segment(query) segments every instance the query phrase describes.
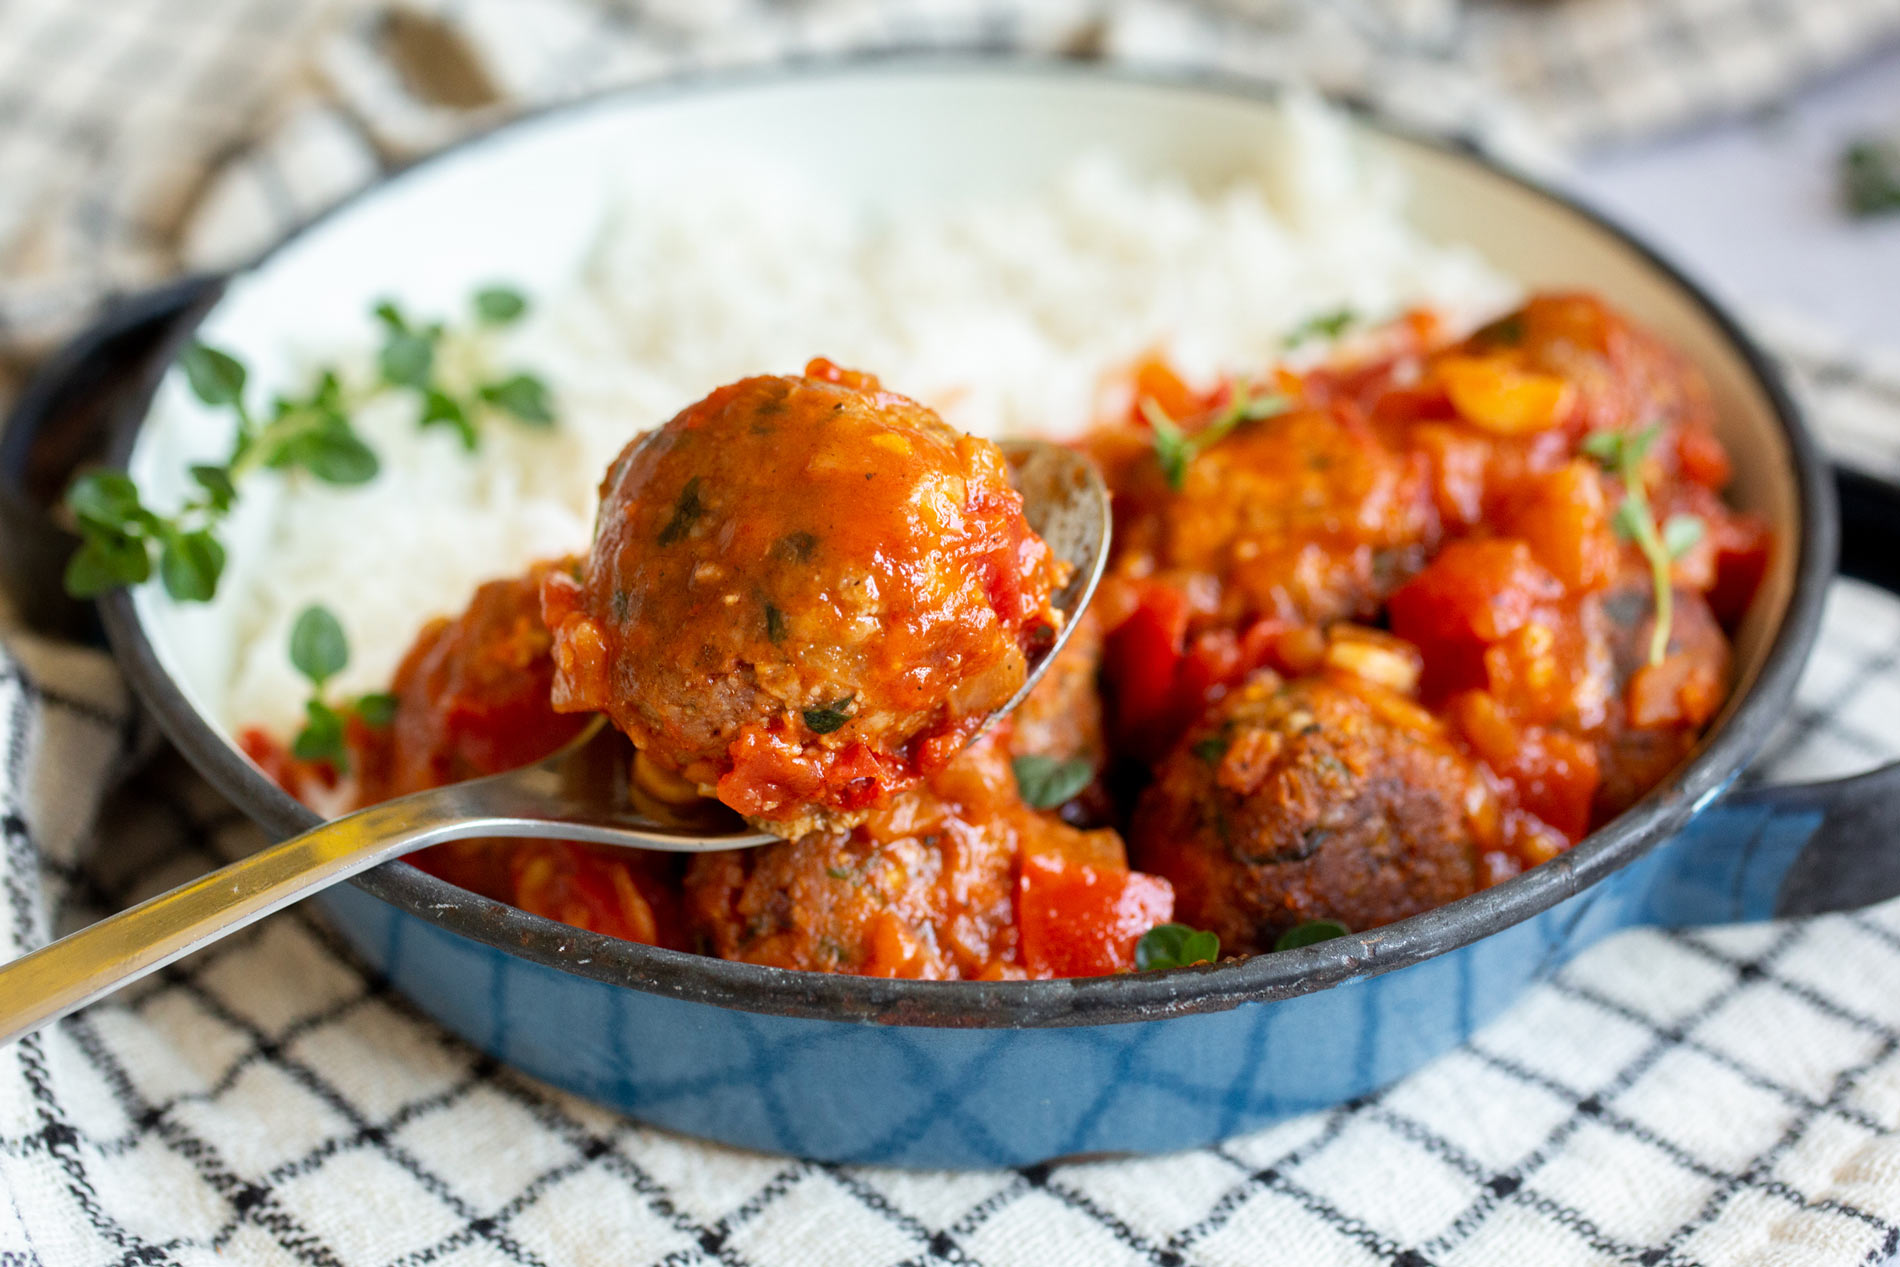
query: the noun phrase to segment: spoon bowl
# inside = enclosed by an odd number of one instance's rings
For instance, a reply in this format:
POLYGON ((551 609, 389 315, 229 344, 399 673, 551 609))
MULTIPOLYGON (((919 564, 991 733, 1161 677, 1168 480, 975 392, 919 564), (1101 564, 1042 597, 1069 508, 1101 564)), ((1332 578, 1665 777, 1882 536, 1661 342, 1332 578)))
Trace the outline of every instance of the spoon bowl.
MULTIPOLYGON (((578 737, 541 762, 500 774, 419 792, 340 817, 96 923, 0 967, 0 1045, 10 1042, 264 916, 370 868, 437 844, 470 839, 549 838, 656 851, 694 853, 762 846, 780 839, 732 819, 729 824, 670 821, 641 807, 630 786, 631 745, 598 717, 578 737)), ((1066 643, 1096 587, 1106 563, 1111 527, 1107 490, 1093 464, 1077 452, 1044 442, 1014 442, 1003 446, 1030 525, 1071 568, 1071 576, 1053 600, 1065 618, 1056 640, 1031 663, 1025 683, 986 723, 985 729, 1025 699, 1066 643)))

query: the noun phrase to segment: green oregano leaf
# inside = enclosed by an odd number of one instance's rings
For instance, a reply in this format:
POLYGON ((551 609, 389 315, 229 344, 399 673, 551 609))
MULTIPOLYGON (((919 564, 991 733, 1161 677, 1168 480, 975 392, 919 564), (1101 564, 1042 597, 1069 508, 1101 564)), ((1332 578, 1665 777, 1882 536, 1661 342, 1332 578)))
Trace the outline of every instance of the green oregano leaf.
POLYGON ((240 405, 247 375, 244 365, 230 354, 193 339, 180 355, 179 362, 192 392, 203 403, 213 406, 240 405))
POLYGON ((292 628, 289 651, 291 662, 300 674, 319 687, 347 666, 350 654, 347 638, 337 618, 323 605, 311 605, 301 612, 292 628))
POLYGON ((1289 348, 1317 338, 1336 339, 1359 320, 1357 312, 1349 306, 1342 307, 1310 316, 1294 327, 1287 335, 1284 342, 1289 348))
POLYGON ((421 389, 427 389, 432 374, 435 348, 433 341, 425 335, 405 329, 392 331, 379 354, 379 367, 384 380, 392 385, 421 389))
POLYGON ((519 319, 526 312, 527 300, 520 291, 501 285, 490 285, 477 290, 473 297, 473 304, 477 317, 486 324, 497 325, 509 324, 519 319))
POLYGON ((1282 933, 1275 943, 1274 950, 1279 951, 1294 949, 1315 944, 1347 935, 1350 931, 1342 922, 1329 919, 1319 919, 1303 922, 1282 933))
POLYGON ((802 717, 807 727, 815 733, 821 735, 833 733, 845 725, 850 719, 849 709, 854 700, 854 695, 846 695, 826 705, 802 710, 802 717))
POLYGON ((207 529, 179 533, 168 533, 164 536, 159 561, 160 578, 169 596, 177 601, 208 602, 215 594, 225 563, 225 549, 207 529))
POLYGON ((365 724, 377 729, 384 729, 393 723, 398 705, 397 698, 392 694, 384 692, 375 692, 361 695, 355 703, 354 712, 365 724))
POLYGON ((537 426, 551 425, 555 420, 547 386, 542 380, 532 374, 518 373, 506 379, 486 385, 479 390, 483 400, 524 423, 537 426))
POLYGON ((69 560, 62 579, 66 592, 76 598, 91 598, 114 588, 141 583, 151 575, 151 559, 148 545, 144 539, 109 530, 95 530, 84 535, 80 546, 69 560))
POLYGON ((1217 962, 1219 955, 1219 939, 1216 933, 1177 923, 1163 923, 1152 928, 1137 941, 1135 952, 1136 969, 1143 971, 1169 969, 1202 962, 1217 962))
POLYGON ((1091 762, 1081 758, 1064 760, 1041 754, 1027 754, 1014 758, 1012 766, 1018 789, 1025 802, 1037 809, 1053 809, 1067 802, 1083 791, 1093 781, 1094 771, 1091 762))
POLYGON ((295 757, 307 761, 328 761, 342 769, 346 768, 345 730, 342 716, 320 699, 314 697, 306 702, 306 723, 293 739, 292 752, 295 757))
POLYGON ((672 545, 685 538, 697 522, 704 516, 706 508, 700 498, 701 478, 695 475, 688 479, 677 500, 674 512, 658 537, 658 544, 663 547, 672 545))

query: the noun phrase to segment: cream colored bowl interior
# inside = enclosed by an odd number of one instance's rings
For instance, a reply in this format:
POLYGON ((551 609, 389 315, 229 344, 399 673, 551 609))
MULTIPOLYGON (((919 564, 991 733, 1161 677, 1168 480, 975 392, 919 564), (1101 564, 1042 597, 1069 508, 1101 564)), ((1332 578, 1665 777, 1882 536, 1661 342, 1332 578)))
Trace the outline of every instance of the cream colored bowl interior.
MULTIPOLYGON (((1205 89, 1122 80, 1065 68, 904 67, 885 65, 719 86, 651 90, 557 111, 429 161, 327 218, 236 280, 203 326, 205 339, 238 351, 264 389, 289 384, 291 349, 360 340, 362 313, 376 297, 395 294, 420 309, 448 310, 478 282, 503 275, 534 291, 573 273, 608 211, 618 173, 635 164, 648 177, 744 179, 749 163, 761 155, 822 166, 830 185, 883 214, 937 202, 1029 193, 1080 151, 1112 149, 1134 167, 1214 183, 1256 162, 1274 106, 1270 101, 1205 89)), ((1366 127, 1358 140, 1397 163, 1411 180, 1411 217, 1435 239, 1468 242, 1529 287, 1581 287, 1600 293, 1683 349, 1707 373, 1719 404, 1722 437, 1738 463, 1733 500, 1766 514, 1792 542, 1798 515, 1792 456, 1769 399, 1739 351, 1695 298, 1636 250, 1596 222, 1467 158, 1366 127)), ((158 657, 213 727, 236 639, 228 605, 180 606, 149 585, 134 598, 158 657)), ((179 488, 187 462, 217 456, 228 443, 228 421, 191 402, 174 372, 130 459, 134 477, 163 496, 179 488)), ((1795 551, 1783 548, 1737 642, 1744 686, 1752 678, 1791 593, 1795 551)), ((263 535, 269 496, 248 493, 230 534, 232 580, 271 564, 263 535)))

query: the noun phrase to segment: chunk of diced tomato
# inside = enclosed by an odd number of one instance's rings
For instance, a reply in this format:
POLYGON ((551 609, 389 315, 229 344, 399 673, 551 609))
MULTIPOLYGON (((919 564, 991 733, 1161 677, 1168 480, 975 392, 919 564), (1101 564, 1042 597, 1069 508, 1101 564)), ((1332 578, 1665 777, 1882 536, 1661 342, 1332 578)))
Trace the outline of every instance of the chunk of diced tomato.
POLYGON ((1600 781, 1600 765, 1593 745, 1562 730, 1516 724, 1488 691, 1468 691, 1457 696, 1450 703, 1451 716, 1472 749, 1510 788, 1512 801, 1575 843, 1588 831, 1591 807, 1600 781))
POLYGON ((1391 632, 1418 647, 1426 663, 1422 691, 1428 700, 1485 683, 1484 649, 1526 624, 1538 609, 1562 596, 1562 585, 1534 557, 1523 541, 1496 538, 1459 540, 1449 543, 1432 563, 1392 595, 1388 608, 1391 632))
POLYGON ((1525 479, 1514 491, 1506 524, 1509 534, 1525 541, 1535 559, 1573 592, 1590 592, 1606 586, 1616 573, 1621 553, 1612 525, 1612 509, 1601 474, 1593 463, 1579 460, 1525 479))
POLYGON ((1706 597, 1716 617, 1726 626, 1732 627, 1745 614, 1765 576, 1773 544, 1772 530, 1764 520, 1753 514, 1731 512, 1714 518, 1708 530, 1715 554, 1714 582, 1706 597))
POLYGON ((1173 918, 1174 892, 1167 879, 1145 873, 1083 864, 1052 853, 1031 853, 1024 856, 1016 894, 1023 964, 1031 975, 1039 978, 1105 975, 1133 969, 1135 943, 1150 929, 1173 918))

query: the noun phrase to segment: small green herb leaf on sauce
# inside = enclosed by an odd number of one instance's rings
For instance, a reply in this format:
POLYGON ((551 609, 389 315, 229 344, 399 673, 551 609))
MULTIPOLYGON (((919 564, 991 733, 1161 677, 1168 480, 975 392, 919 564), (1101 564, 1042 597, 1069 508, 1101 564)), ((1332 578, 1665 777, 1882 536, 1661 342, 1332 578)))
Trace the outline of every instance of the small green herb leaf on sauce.
POLYGON ((1310 316, 1294 327, 1285 337, 1284 344, 1290 348, 1318 338, 1336 339, 1359 320, 1357 312, 1349 306, 1342 307, 1310 316))
POLYGON ((701 479, 697 474, 688 479, 676 502, 674 512, 658 537, 658 545, 670 546, 684 539, 703 516, 706 509, 700 498, 701 479))
POLYGON ((1847 211, 1857 218, 1900 212, 1900 140, 1864 138, 1847 146, 1840 157, 1841 195, 1847 211))
POLYGON ((1489 346, 1515 347, 1523 344, 1527 331, 1524 316, 1520 313, 1511 313, 1497 319, 1475 331, 1472 337, 1474 341, 1489 346))
POLYGON ((1219 956, 1219 936, 1212 931, 1198 930, 1184 924, 1164 922, 1142 935, 1135 946, 1135 967, 1141 971, 1169 969, 1202 962, 1216 962, 1219 956))
POLYGON ((366 724, 377 729, 384 729, 393 723, 398 705, 396 697, 388 692, 371 692, 358 697, 355 707, 356 714, 366 724))
POLYGON ((826 705, 802 710, 802 717, 807 727, 815 733, 821 735, 833 733, 845 725, 850 719, 849 709, 856 696, 847 695, 826 705))
POLYGON ((1278 938, 1273 949, 1277 952, 1308 946, 1347 935, 1350 931, 1342 922, 1327 919, 1305 921, 1289 929, 1278 938))
POLYGON ((520 291, 504 285, 490 285, 477 290, 473 297, 472 302, 476 315, 482 322, 493 325, 503 325, 511 323, 523 316, 527 308, 527 300, 520 291))
POLYGON ((1172 420, 1152 397, 1143 396, 1139 403, 1140 411, 1151 428, 1153 445, 1158 464, 1171 490, 1179 492, 1184 486, 1188 469, 1194 460, 1223 439, 1244 422, 1259 420, 1284 412, 1291 404, 1285 397, 1272 391, 1253 392, 1243 380, 1235 384, 1229 400, 1198 429, 1188 431, 1172 420))
POLYGON ((350 654, 348 641, 339 621, 329 609, 319 604, 313 604, 302 611, 295 622, 290 635, 289 653, 292 666, 314 685, 320 687, 347 666, 350 654))
MULTIPOLYGON (((1636 544, 1650 566, 1654 600, 1654 619, 1649 655, 1650 664, 1658 664, 1666 657, 1673 618, 1673 590, 1670 567, 1677 554, 1659 530, 1647 499, 1641 464, 1662 432, 1661 424, 1653 424, 1637 432, 1601 431, 1590 434, 1581 442, 1581 450, 1598 461, 1607 472, 1617 477, 1623 486, 1623 499, 1611 522, 1618 536, 1636 544)), ((1683 551, 1693 547, 1703 531, 1700 521, 1691 516, 1676 516, 1671 520, 1693 520, 1695 528, 1677 527, 1675 536, 1683 551)))
POLYGON ((329 761, 340 769, 345 768, 346 756, 343 717, 320 699, 313 697, 306 704, 306 721, 292 742, 292 753, 296 758, 307 761, 329 761))
POLYGON ((784 613, 768 601, 764 606, 765 627, 768 640, 775 644, 781 642, 787 633, 787 619, 784 613))
POLYGON ((1041 754, 1025 754, 1012 760, 1012 767, 1019 792, 1026 803, 1037 809, 1052 809, 1062 805, 1082 792, 1094 779, 1093 765, 1085 759, 1077 758, 1065 760, 1041 754))
POLYGON ((1224 757, 1230 746, 1227 737, 1217 734, 1203 737, 1191 746, 1191 750, 1196 757, 1210 765, 1216 764, 1224 757))

